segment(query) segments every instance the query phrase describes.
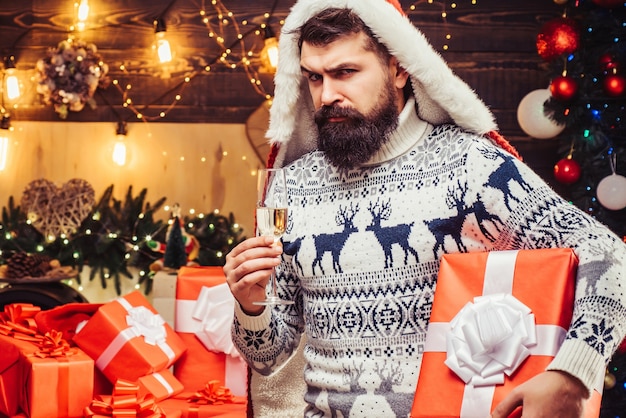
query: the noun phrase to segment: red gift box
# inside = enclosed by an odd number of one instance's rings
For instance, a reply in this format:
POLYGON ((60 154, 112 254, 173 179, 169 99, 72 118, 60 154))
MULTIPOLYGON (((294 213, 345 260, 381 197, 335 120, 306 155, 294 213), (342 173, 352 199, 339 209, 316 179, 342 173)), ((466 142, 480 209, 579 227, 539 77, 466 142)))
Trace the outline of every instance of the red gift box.
POLYGON ((163 409, 169 417, 169 411, 182 411, 182 418, 199 418, 220 417, 241 418, 246 417, 247 410, 246 405, 246 398, 234 396, 229 389, 223 386, 217 381, 213 381, 206 383, 203 389, 193 393, 183 393, 173 398, 168 399, 159 403, 159 407, 163 409))
POLYGON ((93 399, 89 405, 84 408, 83 417, 88 418, 127 417, 172 418, 181 418, 181 412, 176 410, 170 410, 166 412, 157 405, 157 401, 152 394, 147 393, 143 393, 140 385, 124 380, 118 380, 113 387, 111 395, 98 395, 93 399))
POLYGON ((31 418, 59 416, 70 417, 82 417, 82 410, 90 401, 93 394, 94 376, 94 361, 78 348, 70 346, 59 331, 51 330, 44 335, 38 332, 35 317, 41 309, 31 304, 15 303, 6 306, 0 316, 0 360, 2 400, 1 412, 7 415, 13 415, 20 410, 31 418))
POLYGON ((22 372, 19 365, 20 351, 17 345, 21 345, 25 349, 34 351, 35 345, 31 343, 0 335, 0 374, 0 416, 4 415, 9 416, 15 415, 18 411, 19 405, 19 398, 23 384, 22 372))
MULTIPOLYGON (((504 251, 484 253, 447 254, 442 257, 418 383, 411 414, 412 418, 462 417, 489 416, 490 412, 516 386, 544 371, 553 358, 564 338, 572 317, 577 258, 571 249, 540 249, 536 250, 504 251)), ((585 417, 595 417, 599 415, 601 383, 586 405, 585 417)))
POLYGON ((150 393, 158 402, 180 393, 184 390, 182 383, 178 381, 169 369, 166 369, 159 372, 156 372, 138 379, 137 383, 139 387, 139 396, 146 396, 150 393))
MULTIPOLYGON (((247 366, 243 360, 224 353, 210 350, 195 335, 202 325, 201 321, 193 317, 193 312, 199 297, 204 287, 212 287, 225 284, 225 278, 222 268, 213 266, 191 267, 183 266, 179 271, 176 284, 175 330, 187 346, 187 351, 174 365, 174 374, 183 384, 187 390, 200 390, 208 381, 219 380, 237 396, 243 396, 247 394, 247 366)), ((228 333, 231 328, 228 324, 228 333)))
POLYGON ((36 349, 28 352, 21 350, 20 355, 20 362, 23 375, 23 391, 20 400, 20 406, 22 411, 31 418, 66 417, 82 417, 83 409, 91 402, 93 395, 94 371, 94 360, 77 348, 72 348, 65 356, 55 357, 40 357, 41 353, 37 354, 36 349))
POLYGON ((140 291, 134 291, 124 296, 101 306, 95 314, 78 329, 73 339, 74 343, 95 360, 96 367, 112 382, 122 379, 134 382, 139 378, 170 367, 186 350, 185 344, 169 325, 158 314, 140 291))

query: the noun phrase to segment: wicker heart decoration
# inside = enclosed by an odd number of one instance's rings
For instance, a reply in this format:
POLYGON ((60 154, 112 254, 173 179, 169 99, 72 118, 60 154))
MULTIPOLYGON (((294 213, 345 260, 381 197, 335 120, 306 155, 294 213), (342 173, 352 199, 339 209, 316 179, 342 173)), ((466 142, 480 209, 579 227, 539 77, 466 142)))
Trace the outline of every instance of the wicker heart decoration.
POLYGON ((53 182, 43 179, 38 179, 29 183, 23 193, 21 203, 23 209, 27 214, 28 218, 36 229, 47 237, 54 237, 64 234, 68 235, 76 231, 82 222, 90 213, 95 203, 95 191, 87 181, 80 179, 71 179, 59 188, 53 182))

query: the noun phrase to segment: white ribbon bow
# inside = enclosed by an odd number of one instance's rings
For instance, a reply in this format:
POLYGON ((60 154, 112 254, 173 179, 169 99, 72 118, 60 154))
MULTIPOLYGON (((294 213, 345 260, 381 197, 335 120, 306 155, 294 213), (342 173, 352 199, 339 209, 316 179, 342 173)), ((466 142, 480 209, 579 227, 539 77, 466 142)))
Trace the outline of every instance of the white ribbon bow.
POLYGON ((137 306, 129 309, 126 317, 127 325, 133 328, 136 335, 143 336, 146 343, 152 345, 156 345, 165 342, 167 334, 164 324, 165 322, 161 316, 152 312, 144 306, 137 306))
POLYGON ((490 386, 504 383, 504 375, 511 375, 531 353, 529 349, 537 344, 535 318, 530 309, 511 294, 501 293, 475 297, 474 303, 468 302, 451 321, 446 343, 447 358, 445 364, 461 378, 466 384, 474 386, 490 386))
POLYGON ((192 317, 196 320, 201 321, 201 327, 194 333, 207 349, 218 352, 221 352, 239 359, 240 354, 233 344, 231 336, 231 329, 234 317, 234 305, 235 301, 226 283, 211 287, 203 287, 197 300, 193 310, 192 317))

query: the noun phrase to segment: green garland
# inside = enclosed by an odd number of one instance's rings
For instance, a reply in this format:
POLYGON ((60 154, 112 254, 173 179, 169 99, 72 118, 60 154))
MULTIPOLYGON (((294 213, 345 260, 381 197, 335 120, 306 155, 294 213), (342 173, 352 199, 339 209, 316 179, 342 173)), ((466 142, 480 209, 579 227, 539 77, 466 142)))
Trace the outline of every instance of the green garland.
MULTIPOLYGON (((121 294, 121 277, 132 279, 131 267, 139 272, 139 284, 147 295, 151 291, 153 273, 149 267, 153 262, 163 257, 162 253, 151 250, 146 243, 149 239, 165 242, 168 222, 154 219, 154 214, 166 203, 164 197, 152 204, 144 200, 148 190, 144 189, 135 197, 130 186, 123 202, 113 198, 113 184, 105 192, 75 233, 48 240, 29 223, 27 216, 10 196, 7 207, 2 208, 2 221, 0 225, 0 265, 5 264, 14 253, 21 252, 43 254, 59 260, 62 265, 72 266, 82 271, 84 266, 91 267, 89 281, 98 277, 103 289, 112 281, 117 293, 121 294)), ((243 231, 236 222, 232 213, 227 217, 215 212, 184 217, 186 232, 194 236, 200 244, 199 254, 195 260, 199 265, 212 266, 224 265, 226 255, 235 245, 244 240, 243 231)))

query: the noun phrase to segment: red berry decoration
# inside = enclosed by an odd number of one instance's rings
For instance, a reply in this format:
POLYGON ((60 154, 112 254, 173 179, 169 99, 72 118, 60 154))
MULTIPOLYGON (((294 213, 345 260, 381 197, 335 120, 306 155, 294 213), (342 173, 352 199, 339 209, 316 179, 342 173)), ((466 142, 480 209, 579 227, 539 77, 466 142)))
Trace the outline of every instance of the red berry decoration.
POLYGON ((560 160, 555 164, 554 169, 554 175, 557 181, 564 184, 572 184, 578 181, 580 177, 581 171, 580 165, 574 160, 570 157, 567 157, 560 160))
POLYGON ((626 79, 624 76, 616 74, 612 74, 605 77, 604 82, 604 90, 609 96, 616 97, 622 96, 626 91, 626 79))
POLYGON ((570 101, 573 97, 574 98, 578 91, 578 85, 577 81, 573 78, 568 76, 558 76, 553 79, 550 85, 550 92, 552 97, 559 101, 564 102, 570 101))
POLYGON ((536 43, 538 53, 545 61, 551 61, 559 55, 576 51, 579 46, 579 30, 576 22, 572 19, 564 17, 560 17, 546 22, 542 27, 540 32, 537 36, 536 43))
POLYGON ((618 70, 618 64, 615 60, 614 56, 609 53, 604 53, 599 59, 599 64, 603 71, 618 70))

